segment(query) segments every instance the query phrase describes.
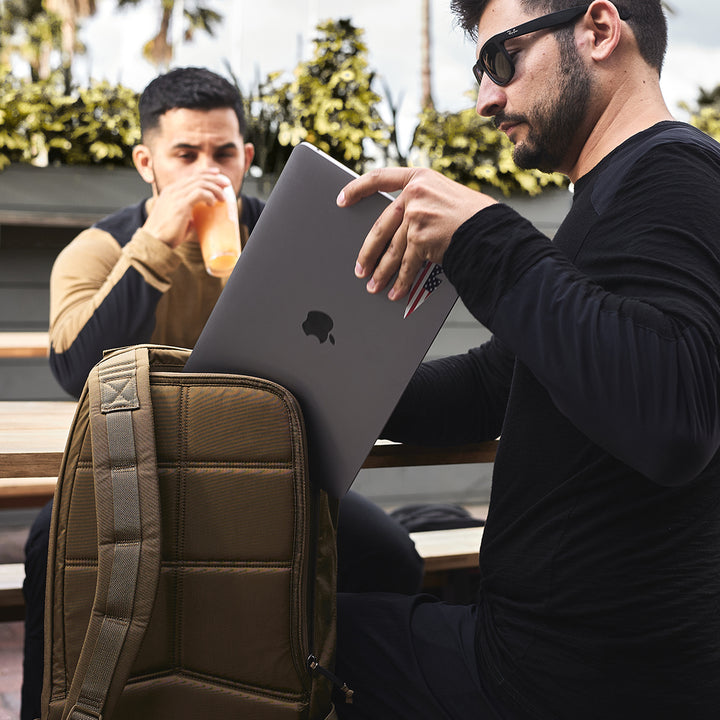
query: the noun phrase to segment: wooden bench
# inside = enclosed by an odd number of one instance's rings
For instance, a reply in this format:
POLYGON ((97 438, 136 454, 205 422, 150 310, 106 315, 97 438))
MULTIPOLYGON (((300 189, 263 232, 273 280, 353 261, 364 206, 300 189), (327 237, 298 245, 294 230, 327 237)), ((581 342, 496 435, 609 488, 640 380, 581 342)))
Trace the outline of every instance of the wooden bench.
POLYGON ((24 600, 22 592, 22 586, 24 578, 24 565, 21 563, 2 563, 0 566, 0 622, 16 621, 24 619, 24 600))
POLYGON ((49 338, 47 332, 0 332, 0 358, 38 358, 47 357, 49 353, 49 338))

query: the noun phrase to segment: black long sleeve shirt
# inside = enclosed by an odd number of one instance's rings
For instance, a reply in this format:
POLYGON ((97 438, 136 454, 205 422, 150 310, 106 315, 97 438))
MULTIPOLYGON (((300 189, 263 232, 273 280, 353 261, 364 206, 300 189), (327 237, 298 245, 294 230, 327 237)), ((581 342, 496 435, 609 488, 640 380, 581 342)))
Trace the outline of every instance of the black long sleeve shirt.
POLYGON ((517 717, 585 719, 596 718, 715 718, 720 706, 720 388, 720 146, 699 132, 680 123, 661 123, 624 143, 576 184, 573 206, 552 243, 505 205, 478 213, 458 230, 445 257, 444 269, 470 311, 495 334, 484 347, 421 367, 386 428, 387 437, 418 442, 464 442, 502 435, 495 465, 489 514, 480 555, 481 587, 477 645, 480 668, 493 694, 517 717))

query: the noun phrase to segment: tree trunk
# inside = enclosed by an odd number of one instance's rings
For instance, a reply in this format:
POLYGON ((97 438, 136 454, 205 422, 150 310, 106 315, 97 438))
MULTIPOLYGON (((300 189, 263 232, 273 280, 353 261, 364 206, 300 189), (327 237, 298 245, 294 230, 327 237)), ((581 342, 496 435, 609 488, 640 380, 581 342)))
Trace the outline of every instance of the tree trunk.
POLYGON ((172 59, 173 53, 172 45, 168 39, 170 24, 173 12, 173 3, 163 3, 162 13, 159 31, 156 36, 149 41, 145 46, 143 50, 143 55, 152 63, 157 66, 164 68, 168 68, 172 59))
MULTIPOLYGON (((61 67, 65 76, 66 87, 68 91, 71 80, 71 69, 77 46, 77 31, 78 19, 94 14, 96 10, 95 0, 45 0, 45 7, 47 11, 55 14, 61 19, 61 67)), ((41 76, 49 75, 49 51, 41 62, 41 76)))
POLYGON ((434 103, 432 98, 431 75, 431 43, 430 20, 430 0, 422 0, 421 42, 421 105, 422 109, 434 109, 434 103))

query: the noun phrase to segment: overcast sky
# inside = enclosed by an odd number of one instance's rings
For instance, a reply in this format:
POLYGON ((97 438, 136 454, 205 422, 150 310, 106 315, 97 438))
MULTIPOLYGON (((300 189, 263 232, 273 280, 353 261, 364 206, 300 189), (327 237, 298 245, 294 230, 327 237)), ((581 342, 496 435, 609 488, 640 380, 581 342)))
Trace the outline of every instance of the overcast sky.
MULTIPOLYGON (((226 18, 214 38, 198 35, 193 42, 180 46, 175 65, 199 64, 224 72, 224 62, 229 62, 245 89, 252 89, 255 79, 277 70, 291 70, 299 60, 309 58, 309 39, 318 20, 350 17, 355 25, 364 29, 370 66, 379 75, 375 90, 383 95, 383 82, 387 83, 397 103, 401 97, 405 128, 400 128, 402 136, 411 133, 420 97, 420 3, 416 0, 267 0, 263 3, 247 0, 204 0, 226 18)), ((679 117, 686 117, 677 107, 682 100, 694 105, 701 87, 710 90, 720 83, 720 4, 714 0, 670 0, 677 12, 669 17, 670 45, 662 80, 663 89, 671 110, 679 117)), ((140 91, 157 71, 140 57, 142 45, 156 32, 160 0, 146 0, 139 9, 116 10, 114 0, 100 0, 98 16, 85 22, 82 36, 90 51, 78 64, 79 76, 85 71, 97 78, 120 81, 140 91)), ((438 109, 456 111, 474 103, 465 94, 474 87, 470 70, 474 57, 474 47, 454 24, 447 0, 431 0, 433 55, 433 95, 438 109)))

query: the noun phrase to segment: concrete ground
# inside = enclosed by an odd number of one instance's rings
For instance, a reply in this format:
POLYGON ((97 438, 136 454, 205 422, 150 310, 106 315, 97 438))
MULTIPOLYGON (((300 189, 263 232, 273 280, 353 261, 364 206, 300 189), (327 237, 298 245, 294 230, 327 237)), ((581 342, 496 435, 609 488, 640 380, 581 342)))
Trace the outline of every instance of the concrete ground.
POLYGON ((0 623, 0 720, 18 720, 20 711, 20 692, 22 680, 22 659, 23 625, 20 621, 10 623, 0 623))
MULTIPOLYGON (((1 622, 0 627, 0 720, 15 720, 19 719, 20 703, 20 693, 22 681, 22 652, 24 631, 22 622, 1 622)), ((0 511, 0 562, 22 562, 24 558, 23 549, 29 527, 36 511, 0 511)))

